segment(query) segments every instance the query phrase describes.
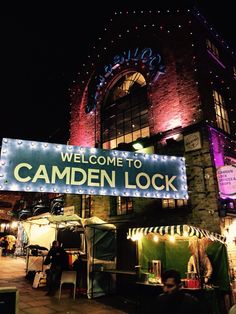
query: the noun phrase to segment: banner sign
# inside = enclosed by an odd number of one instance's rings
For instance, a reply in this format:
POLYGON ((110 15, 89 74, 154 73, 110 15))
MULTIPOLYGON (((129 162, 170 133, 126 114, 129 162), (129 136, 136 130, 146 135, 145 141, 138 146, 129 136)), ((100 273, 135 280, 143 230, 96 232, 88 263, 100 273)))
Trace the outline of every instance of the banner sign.
POLYGON ((220 197, 223 198, 227 198, 236 199, 236 165, 226 165, 228 166, 223 166, 218 168, 217 171, 218 184, 220 192, 220 197))
POLYGON ((37 142, 15 139, 4 138, 2 143, 1 158, 0 190, 19 191, 81 194, 85 194, 160 198, 169 198, 184 199, 188 198, 186 175, 185 159, 181 157, 158 155, 152 155, 130 152, 114 150, 106 150, 94 148, 37 142))

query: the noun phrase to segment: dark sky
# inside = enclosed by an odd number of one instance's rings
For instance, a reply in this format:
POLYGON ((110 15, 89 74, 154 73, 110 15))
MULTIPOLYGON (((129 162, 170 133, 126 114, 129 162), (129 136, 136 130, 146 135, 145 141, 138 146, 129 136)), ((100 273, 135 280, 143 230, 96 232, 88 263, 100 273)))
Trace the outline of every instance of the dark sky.
MULTIPOLYGON (((65 143, 69 136, 70 102, 68 89, 71 85, 81 64, 93 42, 97 37, 97 30, 101 30, 104 23, 115 9, 94 7, 91 3, 90 7, 68 8, 59 12, 51 10, 33 10, 29 13, 25 12, 10 11, 0 14, 0 63, 1 91, 0 95, 1 107, 0 140, 4 137, 16 138, 59 143, 65 143)), ((194 1, 207 19, 230 45, 234 50, 236 45, 234 32, 233 5, 230 1, 219 2, 202 0, 194 1)), ((159 8, 157 1, 155 6, 151 5, 148 9, 159 8)))

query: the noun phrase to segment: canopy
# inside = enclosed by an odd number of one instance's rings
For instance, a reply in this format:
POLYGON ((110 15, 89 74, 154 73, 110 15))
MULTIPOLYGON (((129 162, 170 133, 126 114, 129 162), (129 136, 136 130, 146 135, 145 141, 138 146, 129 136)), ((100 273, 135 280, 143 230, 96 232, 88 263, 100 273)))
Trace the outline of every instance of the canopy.
POLYGON ((93 228, 107 230, 112 229, 116 229, 115 225, 113 224, 108 223, 97 217, 93 216, 93 217, 88 218, 81 221, 84 227, 88 227, 93 228))
POLYGON ((38 245, 50 248, 52 241, 56 239, 58 230, 69 227, 77 229, 80 228, 84 234, 87 245, 87 295, 89 298, 93 297, 97 297, 105 294, 107 290, 107 280, 92 273, 95 268, 105 264, 106 266, 116 268, 116 248, 115 225, 106 222, 97 217, 93 217, 84 219, 75 214, 70 216, 62 215, 52 215, 49 213, 44 214, 29 218, 23 222, 23 226, 29 238, 28 246, 33 246, 38 245))
POLYGON ((37 224, 41 226, 50 224, 51 226, 52 227, 56 225, 60 227, 67 225, 72 222, 73 225, 77 224, 81 224, 81 222, 82 218, 75 214, 66 216, 67 215, 52 215, 49 213, 45 213, 43 214, 31 217, 24 221, 25 222, 31 224, 37 224))
POLYGON ((60 223, 64 223, 73 222, 72 224, 74 225, 75 223, 80 224, 82 223, 80 223, 82 219, 82 217, 81 219, 78 215, 74 214, 72 215, 52 215, 48 217, 48 221, 51 223, 60 224, 60 223))
POLYGON ((56 225, 54 224, 50 224, 49 220, 48 219, 50 215, 49 213, 48 213, 40 215, 29 218, 22 222, 23 227, 27 235, 28 239, 28 245, 39 245, 45 247, 48 249, 52 246, 51 245, 52 241, 55 240, 56 236, 56 225))
POLYGON ((213 268, 213 272, 211 279, 213 284, 223 291, 228 291, 230 286, 230 282, 228 274, 228 260, 225 243, 226 241, 225 237, 219 234, 215 233, 189 225, 172 225, 170 226, 140 227, 141 228, 129 228, 127 238, 131 238, 133 240, 137 240, 139 265, 140 264, 142 269, 146 271, 148 270, 150 261, 155 260, 161 260, 161 269, 169 269, 174 268, 181 272, 181 278, 185 278, 188 264, 190 257, 193 253, 190 249, 191 240, 199 242, 195 249, 197 249, 196 253, 199 261, 200 245, 205 250, 213 268), (156 234, 162 236, 168 235, 176 237, 176 242, 166 241, 164 236, 162 241, 155 242, 154 238, 156 234))
POLYGON ((76 214, 68 216, 64 215, 52 215, 49 213, 45 213, 40 215, 34 216, 27 219, 22 223, 29 240, 28 243, 30 245, 40 245, 45 247, 49 249, 51 247, 51 243, 55 240, 57 236, 57 232, 58 228, 68 227, 73 226, 82 226, 81 222, 81 218, 76 214))
POLYGON ((149 233, 157 233, 161 235, 166 235, 164 234, 173 235, 185 236, 190 237, 195 236, 199 238, 208 238, 213 241, 219 241, 223 243, 225 243, 227 238, 219 234, 211 232, 210 231, 189 225, 172 225, 170 226, 165 226, 147 227, 133 228, 129 228, 128 234, 128 238, 134 238, 140 235, 141 234, 146 235, 149 233))

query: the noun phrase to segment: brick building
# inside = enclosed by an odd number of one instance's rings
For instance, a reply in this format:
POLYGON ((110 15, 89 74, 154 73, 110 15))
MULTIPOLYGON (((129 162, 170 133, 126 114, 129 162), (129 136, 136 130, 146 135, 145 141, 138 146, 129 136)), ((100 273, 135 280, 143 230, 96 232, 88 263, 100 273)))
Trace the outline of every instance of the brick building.
MULTIPOLYGON (((197 9, 183 9, 179 10, 117 12, 108 22, 94 47, 78 78, 77 82, 71 89, 72 104, 71 117, 70 144, 108 149, 133 150, 134 144, 142 144, 137 152, 180 156, 184 156, 186 161, 189 199, 162 199, 81 195, 68 196, 68 205, 75 204, 80 215, 84 217, 95 215, 117 224, 123 222, 136 226, 153 225, 188 224, 226 235, 230 241, 230 254, 235 251, 235 239, 236 189, 228 193, 224 187, 226 183, 220 177, 219 171, 234 171, 232 165, 236 163, 236 126, 235 121, 236 85, 236 60, 232 50, 209 24, 197 9)), ((227 179, 235 182, 235 178, 231 177, 227 179)))

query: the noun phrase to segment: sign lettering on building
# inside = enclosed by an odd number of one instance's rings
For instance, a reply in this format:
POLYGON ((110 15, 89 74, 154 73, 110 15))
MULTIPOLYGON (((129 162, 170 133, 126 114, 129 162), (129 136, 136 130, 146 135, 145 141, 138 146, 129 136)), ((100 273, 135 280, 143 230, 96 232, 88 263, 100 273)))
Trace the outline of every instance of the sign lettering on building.
POLYGON ((17 191, 42 192, 58 193, 79 194, 125 196, 159 198, 170 198, 183 199, 188 198, 186 175, 185 159, 181 157, 143 154, 139 153, 74 146, 65 145, 4 138, 2 143, 1 158, 0 190, 17 191))
POLYGON ((88 113, 93 110, 94 110, 102 88, 106 85, 108 79, 113 76, 116 69, 123 65, 135 67, 140 63, 144 66, 151 77, 153 77, 153 81, 157 80, 160 74, 163 74, 165 69, 161 55, 159 53, 155 52, 149 47, 142 49, 138 48, 130 49, 119 54, 114 56, 110 63, 103 66, 103 70, 97 75, 96 74, 90 84, 90 89, 89 95, 91 95, 88 100, 86 107, 86 112, 88 113))
POLYGON ((201 149, 202 146, 201 141, 201 137, 200 132, 196 132, 189 134, 185 136, 184 137, 184 144, 185 150, 186 152, 201 149))

